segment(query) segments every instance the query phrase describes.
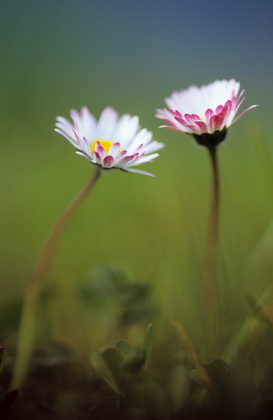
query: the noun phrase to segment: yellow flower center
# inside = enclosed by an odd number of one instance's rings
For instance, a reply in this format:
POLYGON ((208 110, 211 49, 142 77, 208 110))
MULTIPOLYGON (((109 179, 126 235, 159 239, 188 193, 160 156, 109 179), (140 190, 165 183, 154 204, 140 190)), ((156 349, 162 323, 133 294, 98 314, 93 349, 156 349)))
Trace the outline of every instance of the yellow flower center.
POLYGON ((113 144, 114 143, 110 141, 97 139, 90 145, 90 148, 93 154, 95 152, 95 148, 97 143, 98 143, 102 146, 106 153, 107 155, 110 149, 113 144))
POLYGON ((203 115, 199 117, 201 118, 200 119, 203 121, 205 120, 205 116, 203 115))

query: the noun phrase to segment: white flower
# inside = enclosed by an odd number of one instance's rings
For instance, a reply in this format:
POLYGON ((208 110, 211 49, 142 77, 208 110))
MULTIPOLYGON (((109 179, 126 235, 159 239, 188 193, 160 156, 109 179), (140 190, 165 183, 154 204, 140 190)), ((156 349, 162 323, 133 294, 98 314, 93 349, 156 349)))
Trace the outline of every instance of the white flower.
POLYGON ((225 138, 226 130, 248 111, 257 106, 254 105, 248 108, 236 117, 237 112, 245 99, 243 96, 244 90, 238 95, 240 87, 240 83, 232 79, 228 81, 224 80, 220 81, 218 80, 208 85, 204 85, 199 88, 196 86, 190 86, 187 90, 175 91, 170 97, 165 99, 168 109, 158 109, 156 113, 156 117, 170 124, 162 127, 171 129, 194 135, 195 139, 201 144, 206 144, 210 136, 214 137, 215 145, 225 138))
POLYGON ((55 131, 67 138, 76 149, 76 153, 86 158, 92 164, 97 165, 103 169, 109 169, 116 168, 125 171, 135 172, 147 175, 154 176, 152 174, 130 168, 136 165, 151 161, 159 155, 155 152, 164 147, 164 143, 159 143, 152 139, 152 133, 145 128, 140 129, 138 117, 125 114, 119 118, 118 113, 110 107, 106 107, 102 112, 98 122, 85 106, 80 113, 74 110, 71 111, 71 116, 73 123, 62 117, 57 117, 57 121, 55 131))

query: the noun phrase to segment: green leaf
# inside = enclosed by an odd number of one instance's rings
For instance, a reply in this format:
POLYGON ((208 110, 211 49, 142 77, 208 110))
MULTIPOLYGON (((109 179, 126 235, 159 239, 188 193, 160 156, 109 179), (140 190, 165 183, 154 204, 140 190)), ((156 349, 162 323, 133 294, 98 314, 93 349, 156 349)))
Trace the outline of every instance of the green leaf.
POLYGON ((128 359, 124 365, 124 372, 130 373, 131 374, 138 375, 142 369, 144 365, 145 360, 145 356, 143 352, 141 350, 141 353, 128 359))
POLYGON ((124 364, 123 368, 124 372, 125 372, 138 375, 143 367, 145 360, 145 355, 143 351, 141 350, 137 351, 130 346, 125 340, 118 340, 115 344, 115 348, 119 350, 122 354, 124 358, 124 364))
POLYGON ((197 383, 202 386, 205 386, 204 382, 201 377, 199 373, 196 369, 191 369, 189 373, 189 377, 195 381, 197 383))
POLYGON ((225 362, 221 359, 216 359, 212 361, 207 365, 205 365, 205 368, 209 377, 217 389, 223 391, 225 386, 225 379, 227 370, 227 366, 225 362))
POLYGON ((147 369, 150 360, 152 348, 153 338, 154 329, 153 324, 150 323, 148 326, 145 337, 144 344, 144 351, 146 359, 145 360, 144 368, 147 369))
POLYGON ((0 347, 0 373, 1 373, 5 365, 6 360, 7 358, 7 354, 6 350, 2 347, 0 347))
POLYGON ((187 391, 188 381, 188 376, 185 367, 181 365, 177 366, 175 366, 170 373, 169 386, 170 397, 174 411, 178 411, 181 406, 182 406, 183 400, 187 391))
POLYGON ((238 357, 239 350, 239 346, 238 342, 231 342, 226 348, 225 350, 223 359, 224 359, 227 365, 229 365, 233 363, 238 357))
POLYGON ((102 353, 98 352, 94 352, 91 357, 91 361, 93 366, 103 377, 112 389, 117 393, 121 393, 120 386, 121 372, 121 368, 123 365, 123 358, 121 353, 117 349, 113 348, 109 348, 102 353))
POLYGON ((115 344, 114 348, 118 349, 125 357, 126 361, 127 360, 132 357, 136 356, 136 352, 125 340, 119 339, 115 344))
POLYGON ((158 384, 152 381, 143 381, 137 390, 138 400, 141 401, 141 405, 145 408, 146 415, 142 417, 137 418, 150 419, 165 420, 170 418, 169 407, 169 403, 167 400, 166 395, 158 384))

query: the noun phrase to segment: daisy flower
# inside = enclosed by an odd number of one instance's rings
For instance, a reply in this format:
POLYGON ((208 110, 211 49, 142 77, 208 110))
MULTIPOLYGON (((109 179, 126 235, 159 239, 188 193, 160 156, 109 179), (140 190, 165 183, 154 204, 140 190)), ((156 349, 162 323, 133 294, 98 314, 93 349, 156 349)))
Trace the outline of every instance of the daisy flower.
POLYGON ((132 116, 125 114, 119 117, 117 112, 111 107, 106 107, 102 112, 98 120, 90 113, 87 107, 82 107, 80 114, 75 110, 71 110, 71 118, 73 123, 62 117, 57 117, 57 121, 55 130, 69 140, 76 149, 77 154, 86 158, 92 164, 96 165, 105 170, 114 168, 129 172, 135 172, 147 175, 154 176, 152 174, 134 169, 132 167, 146 162, 150 162, 159 155, 155 152, 164 147, 164 143, 159 143, 152 138, 152 133, 145 128, 140 129, 138 116, 132 116))
POLYGON ((168 124, 160 127, 172 129, 193 135, 199 144, 214 147, 219 143, 224 140, 227 130, 231 126, 248 111, 258 105, 252 105, 237 116, 238 111, 245 99, 243 96, 244 90, 238 95, 240 88, 240 83, 233 79, 229 80, 217 80, 213 83, 199 87, 192 85, 187 90, 175 91, 170 97, 165 99, 168 109, 158 109, 155 116, 168 124))

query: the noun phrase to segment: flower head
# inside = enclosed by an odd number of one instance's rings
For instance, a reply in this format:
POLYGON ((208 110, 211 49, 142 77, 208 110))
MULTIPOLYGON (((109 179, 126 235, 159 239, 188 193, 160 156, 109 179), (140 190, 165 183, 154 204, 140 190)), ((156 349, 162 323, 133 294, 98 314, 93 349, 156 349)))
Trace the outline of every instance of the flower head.
POLYGON ((168 109, 158 109, 155 116, 170 125, 160 127, 164 127, 193 135, 199 144, 209 146, 215 146, 225 138, 227 129, 231 126, 242 116, 256 105, 251 106, 236 117, 238 111, 245 99, 243 89, 239 95, 240 83, 232 79, 228 81, 224 80, 220 81, 218 80, 208 85, 204 85, 199 88, 196 86, 190 86, 187 90, 175 91, 170 97, 165 99, 168 109))
POLYGON ((106 107, 102 112, 100 117, 97 121, 85 106, 80 113, 74 110, 71 111, 71 118, 74 124, 62 117, 57 117, 57 121, 55 130, 68 139, 76 149, 77 154, 86 158, 92 164, 97 165, 103 169, 117 168, 126 171, 141 173, 147 175, 154 176, 146 172, 137 170, 130 168, 136 165, 151 161, 159 155, 154 152, 164 147, 164 143, 159 143, 152 139, 152 133, 146 129, 140 129, 138 117, 125 114, 119 118, 118 113, 110 107, 106 107))

